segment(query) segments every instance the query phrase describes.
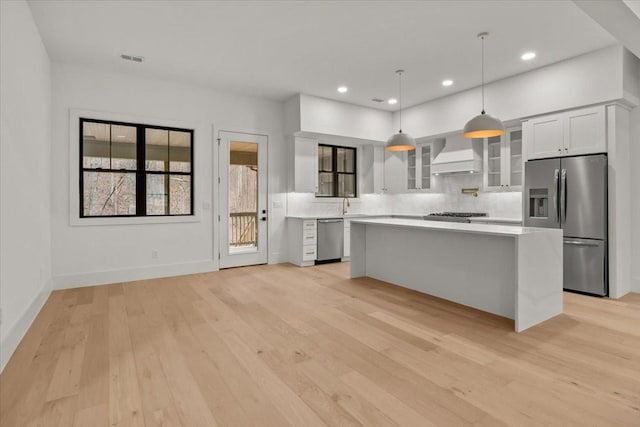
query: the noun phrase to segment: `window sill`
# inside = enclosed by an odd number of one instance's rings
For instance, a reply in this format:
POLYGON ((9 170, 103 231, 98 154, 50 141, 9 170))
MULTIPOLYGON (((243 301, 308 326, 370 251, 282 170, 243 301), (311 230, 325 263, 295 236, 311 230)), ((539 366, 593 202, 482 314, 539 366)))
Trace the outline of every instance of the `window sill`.
POLYGON ((198 215, 193 216, 187 216, 165 217, 161 216, 155 217, 119 217, 109 218, 105 217, 95 218, 78 218, 80 217, 70 218, 70 226, 108 226, 131 225, 160 224, 194 223, 202 221, 198 215))

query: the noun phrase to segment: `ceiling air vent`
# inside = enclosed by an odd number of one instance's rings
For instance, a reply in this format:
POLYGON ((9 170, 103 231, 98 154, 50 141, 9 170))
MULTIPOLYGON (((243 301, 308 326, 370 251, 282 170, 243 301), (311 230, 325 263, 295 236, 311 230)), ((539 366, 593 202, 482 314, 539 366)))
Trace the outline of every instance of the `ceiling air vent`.
POLYGON ((385 101, 382 99, 377 98, 373 98, 371 101, 378 103, 381 103, 385 101))
POLYGON ((143 62, 144 58, 140 56, 136 56, 124 54, 121 54, 121 58, 125 60, 136 62, 140 63, 143 62))

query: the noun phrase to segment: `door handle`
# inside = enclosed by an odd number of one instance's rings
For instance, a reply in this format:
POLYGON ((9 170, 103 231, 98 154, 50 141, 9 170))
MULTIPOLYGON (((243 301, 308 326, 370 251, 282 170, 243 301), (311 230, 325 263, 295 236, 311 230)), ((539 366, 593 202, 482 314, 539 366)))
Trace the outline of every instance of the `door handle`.
POLYGON ((555 169, 554 176, 554 181, 555 189, 553 197, 553 202, 554 210, 556 214, 557 221, 560 222, 560 215, 558 202, 557 197, 559 189, 558 185, 559 183, 559 169, 555 169))
POLYGON ((596 243, 592 243, 577 241, 564 241, 563 243, 566 245, 579 246, 596 247, 599 245, 596 243))
POLYGON ((561 202, 561 223, 566 221, 567 199, 566 188, 566 169, 563 168, 561 174, 561 194, 560 198, 561 202))

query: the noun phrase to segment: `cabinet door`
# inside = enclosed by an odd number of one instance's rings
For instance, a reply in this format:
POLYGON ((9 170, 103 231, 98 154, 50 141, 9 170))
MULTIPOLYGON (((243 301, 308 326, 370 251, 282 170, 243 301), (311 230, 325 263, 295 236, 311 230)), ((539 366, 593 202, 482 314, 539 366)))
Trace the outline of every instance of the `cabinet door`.
POLYGON ((406 152, 390 152, 385 150, 384 177, 384 184, 385 192, 392 193, 401 193, 406 191, 406 152))
POLYGON ((503 172, 504 146, 502 137, 498 136, 484 139, 484 154, 483 159, 484 167, 483 178, 485 188, 491 190, 500 189, 503 184, 503 172))
POLYGON ((525 144, 527 148, 527 155, 528 159, 532 159, 554 157, 562 155, 563 151, 563 141, 564 135, 563 114, 557 114, 531 119, 523 123, 524 136, 525 144))
POLYGON ((524 165, 522 153, 523 143, 523 133, 521 128, 517 127, 518 128, 510 128, 506 130, 505 151, 505 157, 504 161, 505 165, 505 181, 504 183, 507 187, 515 190, 521 188, 523 181, 523 165, 524 165))
POLYGON ((294 145, 294 192, 317 193, 317 182, 318 176, 317 172, 318 168, 317 141, 312 139, 306 138, 296 137, 294 145))
POLYGON ((565 122, 565 132, 564 154, 569 155, 589 154, 602 153, 606 152, 605 113, 605 106, 600 106, 571 111, 566 113, 565 122))
POLYGON ((378 194, 383 192, 384 184, 384 164, 385 160, 384 147, 373 145, 366 145, 360 150, 362 154, 358 156, 359 162, 359 172, 360 190, 361 194, 378 194))
POLYGON ((426 144, 419 147, 420 155, 419 161, 420 179, 420 189, 431 189, 431 156, 432 148, 431 144, 426 144))
POLYGON ((418 163, 419 155, 419 148, 414 149, 416 150, 407 151, 406 155, 407 159, 407 174, 406 189, 411 190, 415 190, 420 188, 420 172, 418 163))

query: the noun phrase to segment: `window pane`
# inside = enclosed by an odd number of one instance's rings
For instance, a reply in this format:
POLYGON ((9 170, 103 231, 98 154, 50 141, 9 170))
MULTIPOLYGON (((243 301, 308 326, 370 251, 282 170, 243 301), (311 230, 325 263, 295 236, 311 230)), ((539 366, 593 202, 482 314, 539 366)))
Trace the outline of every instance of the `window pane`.
POLYGON ((168 176, 160 174, 147 174, 146 181, 146 215, 165 215, 169 214, 167 207, 168 205, 168 176))
POLYGON ((338 174, 338 197, 355 197, 355 175, 338 174))
POLYGON ((334 174, 330 172, 320 172, 319 175, 319 183, 317 196, 334 196, 333 191, 333 180, 334 174))
POLYGON ((191 132, 169 131, 169 151, 170 171, 175 172, 191 172, 191 132))
POLYGON ((170 212, 171 215, 186 215, 191 214, 191 176, 183 175, 171 175, 169 188, 170 212))
POLYGON ((146 171, 167 171, 169 163, 169 131, 167 130, 147 128, 145 130, 145 151, 146 155, 145 164, 146 171))
POLYGON ((348 148, 337 148, 337 171, 342 172, 355 173, 355 150, 348 148))
POLYGON ((318 171, 332 171, 332 147, 324 146, 318 146, 318 171))
POLYGON ((135 173, 122 173, 100 172, 87 171, 83 173, 83 216, 131 215, 135 215, 136 211, 136 180, 135 173))
POLYGON ((88 168, 96 168, 111 169, 110 158, 111 157, 110 142, 111 138, 110 133, 110 125, 106 124, 89 122, 84 121, 83 124, 82 134, 83 142, 83 167, 88 168))
POLYGON ((136 170, 137 166, 136 160, 137 156, 136 148, 137 132, 136 128, 132 126, 115 125, 111 125, 111 169, 119 169, 136 170))

